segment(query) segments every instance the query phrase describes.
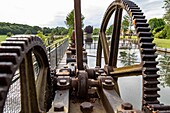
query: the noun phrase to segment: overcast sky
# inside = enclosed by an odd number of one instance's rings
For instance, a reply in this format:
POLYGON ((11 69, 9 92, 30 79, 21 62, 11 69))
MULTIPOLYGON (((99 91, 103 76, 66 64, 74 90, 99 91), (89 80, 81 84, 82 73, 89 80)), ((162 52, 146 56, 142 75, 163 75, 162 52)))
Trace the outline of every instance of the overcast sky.
MULTIPOLYGON (((1 0, 0 13, 0 22, 7 22, 24 24, 33 25, 37 25, 42 27, 46 26, 47 27, 66 26, 64 22, 67 15, 73 8, 73 0, 1 0)), ((109 5, 113 0, 81 0, 82 2, 82 13, 85 17, 85 26, 87 25, 91 25, 96 27, 100 27, 101 22, 105 11, 109 5)), ((135 3, 139 5, 148 19, 156 17, 159 18, 163 17, 164 11, 162 8, 163 6, 163 0, 133 0, 135 3)))

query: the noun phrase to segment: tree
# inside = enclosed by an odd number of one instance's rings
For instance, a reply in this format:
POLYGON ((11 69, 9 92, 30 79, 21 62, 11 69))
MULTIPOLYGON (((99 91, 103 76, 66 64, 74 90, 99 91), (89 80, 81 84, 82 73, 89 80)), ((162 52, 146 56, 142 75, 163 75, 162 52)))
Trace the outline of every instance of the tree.
MULTIPOLYGON (((155 29, 163 27, 164 29, 165 23, 164 19, 160 18, 153 18, 149 20, 149 23, 148 21, 151 31, 153 31, 155 29)), ((162 30, 162 29, 161 28, 161 30, 162 30)))
POLYGON ((30 32, 32 31, 28 29, 24 34, 33 34, 30 32))
POLYGON ((123 36, 125 39, 125 35, 128 30, 130 24, 129 20, 129 16, 127 15, 126 14, 123 18, 123 19, 122 23, 121 28, 123 32, 123 36))
POLYGON ((94 28, 93 33, 93 35, 99 35, 99 30, 101 29, 97 28, 94 28))
POLYGON ((37 36, 41 38, 45 45, 46 41, 45 36, 44 36, 42 31, 38 31, 37 34, 37 36))
POLYGON ((108 29, 106 30, 106 34, 109 35, 111 35, 113 30, 113 25, 110 25, 108 29))
POLYGON ((164 7, 166 12, 164 16, 164 18, 169 26, 170 24, 170 0, 164 0, 164 7))
MULTIPOLYGON (((74 28, 74 10, 73 10, 67 15, 65 23, 67 25, 69 32, 69 36, 71 36, 71 34, 74 28)), ((82 15, 81 16, 82 28, 84 26, 83 21, 85 17, 82 15)))

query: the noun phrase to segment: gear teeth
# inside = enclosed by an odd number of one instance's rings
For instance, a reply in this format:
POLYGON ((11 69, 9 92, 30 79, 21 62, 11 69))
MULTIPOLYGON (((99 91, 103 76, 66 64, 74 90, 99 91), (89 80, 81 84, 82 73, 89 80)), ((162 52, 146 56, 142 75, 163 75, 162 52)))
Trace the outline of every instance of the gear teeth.
POLYGON ((143 72, 154 72, 155 70, 155 72, 159 71, 159 68, 153 68, 147 67, 146 69, 146 66, 143 70, 145 71, 143 72))
POLYGON ((128 11, 135 10, 140 10, 140 8, 138 7, 130 7, 129 6, 128 11))
POLYGON ((160 84, 160 82, 156 80, 157 81, 146 81, 145 80, 144 85, 155 85, 160 84))
POLYGON ((130 12, 140 12, 143 11, 138 8, 136 8, 134 9, 129 9, 130 12))
POLYGON ((6 41, 24 41, 27 46, 28 44, 32 41, 26 38, 7 38, 6 41))
MULTIPOLYGON (((157 57, 157 55, 152 54, 154 55, 150 54, 152 55, 148 54, 149 55, 145 54, 143 55, 142 56, 142 60, 145 61, 155 61, 155 60, 157 57)), ((149 51, 148 50, 148 52, 149 52, 149 51)))
POLYGON ((139 32, 138 35, 138 37, 151 37, 152 35, 152 33, 150 32, 139 32))
POLYGON ((140 39, 140 42, 151 42, 155 39, 151 37, 140 37, 139 41, 140 39))
POLYGON ((146 79, 159 78, 160 76, 161 75, 155 74, 151 74, 149 75, 143 74, 145 80, 146 79))
POLYGON ((157 67, 155 66, 159 63, 156 61, 144 61, 143 66, 146 67, 157 67))
POLYGON ((161 96, 158 94, 144 94, 144 98, 146 98, 147 100, 147 98, 151 99, 152 98, 157 98, 161 96))
POLYGON ((149 32, 150 30, 150 28, 146 27, 138 27, 137 30, 137 32, 149 32))
POLYGON ((20 46, 22 51, 24 51, 25 47, 25 42, 23 41, 16 41, 18 42, 12 41, 4 41, 0 44, 3 46, 20 46))
POLYGON ((12 62, 0 62, 0 73, 3 73, 12 74, 12 71, 14 70, 12 70, 14 66, 12 62))
POLYGON ((158 89, 158 84, 160 84, 160 83, 157 79, 161 76, 157 74, 158 68, 156 68, 156 65, 159 63, 154 60, 157 58, 157 55, 155 55, 156 49, 154 48, 155 44, 151 42, 153 41, 152 34, 150 31, 150 28, 148 28, 149 24, 148 24, 146 19, 142 12, 138 6, 132 2, 128 0, 122 0, 125 5, 129 15, 133 17, 134 23, 139 40, 142 59, 143 67, 142 71, 143 79, 143 105, 144 109, 148 109, 145 111, 149 112, 153 112, 155 111, 161 113, 170 113, 170 108, 169 106, 164 108, 164 105, 160 104, 160 103, 157 98, 161 96, 157 93, 160 89, 159 87, 158 89), (157 106, 152 106, 152 105, 156 105, 157 106))
POLYGON ((140 44, 141 48, 153 48, 155 45, 155 43, 142 42, 140 44))
POLYGON ((163 111, 170 110, 170 106, 158 104, 151 104, 148 106, 152 106, 150 107, 155 109, 153 110, 155 111, 159 110, 160 113, 160 109, 163 113, 163 111))
POLYGON ((21 54, 21 47, 19 46, 0 46, 0 53, 16 53, 19 57, 21 54))
MULTIPOLYGON (((155 54, 156 50, 157 49, 144 48, 143 49, 142 47, 141 52, 143 55, 142 56, 147 57, 153 57, 152 53, 153 54, 155 54), (145 54, 152 54, 150 55, 144 55, 145 54)), ((157 55, 156 56, 157 58, 157 55)))
MULTIPOLYGON (((145 19, 145 16, 141 15, 133 15, 133 20, 140 19, 145 19)), ((140 26, 139 25, 139 27, 140 27, 140 26)))
POLYGON ((22 38, 25 38, 29 40, 29 42, 33 41, 33 40, 35 36, 33 35, 15 35, 9 38, 18 38, 22 40, 22 38))
POLYGON ((14 65, 18 62, 16 61, 17 57, 18 57, 16 53, 0 53, 0 62, 12 62, 14 65))
POLYGON ((151 101, 145 101, 144 99, 144 105, 151 104, 158 104, 161 103, 157 100, 151 101))
POLYGON ((143 15, 143 13, 141 12, 132 12, 132 15, 143 15))
POLYGON ((138 18, 140 19, 135 19, 136 23, 146 23, 147 21, 147 19, 142 19, 138 18))
POLYGON ((160 88, 156 87, 157 88, 150 88, 144 87, 144 92, 155 92, 160 91, 160 88))
POLYGON ((137 28, 140 27, 148 27, 150 25, 147 23, 138 23, 140 22, 136 23, 135 27, 137 28))

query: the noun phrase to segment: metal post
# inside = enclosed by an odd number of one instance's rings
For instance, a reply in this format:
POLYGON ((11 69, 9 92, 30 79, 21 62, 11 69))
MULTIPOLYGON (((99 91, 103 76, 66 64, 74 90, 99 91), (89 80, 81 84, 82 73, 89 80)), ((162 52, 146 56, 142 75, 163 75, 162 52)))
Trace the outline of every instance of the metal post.
POLYGON ((113 28, 112 38, 111 43, 110 50, 109 65, 110 66, 116 67, 117 63, 118 49, 119 44, 120 32, 121 25, 122 15, 122 8, 121 8, 118 6, 117 5, 115 16, 113 28))
POLYGON ((56 55, 55 53, 56 57, 56 66, 55 64, 56 68, 58 64, 58 58, 57 53, 58 55, 57 50, 57 42, 55 45, 55 49, 56 55))
POLYGON ((75 18, 74 16, 75 27, 74 25, 75 29, 76 44, 76 50, 77 62, 77 66, 78 70, 83 70, 83 48, 82 50, 83 44, 83 37, 82 30, 81 15, 81 1, 79 0, 74 0, 74 14, 75 18))
POLYGON ((96 62, 96 66, 100 66, 101 68, 101 63, 102 51, 102 47, 100 37, 99 37, 98 41, 97 54, 96 62))

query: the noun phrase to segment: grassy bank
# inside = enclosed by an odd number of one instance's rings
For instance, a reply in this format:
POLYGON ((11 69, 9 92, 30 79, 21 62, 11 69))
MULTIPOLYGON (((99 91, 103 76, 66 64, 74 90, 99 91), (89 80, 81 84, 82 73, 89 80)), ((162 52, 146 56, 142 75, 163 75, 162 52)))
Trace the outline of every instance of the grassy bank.
POLYGON ((2 41, 6 41, 4 40, 8 37, 5 35, 0 35, 0 42, 2 41))
POLYGON ((154 41, 155 44, 156 42, 156 46, 164 48, 170 48, 170 39, 159 39, 155 38, 154 41))

